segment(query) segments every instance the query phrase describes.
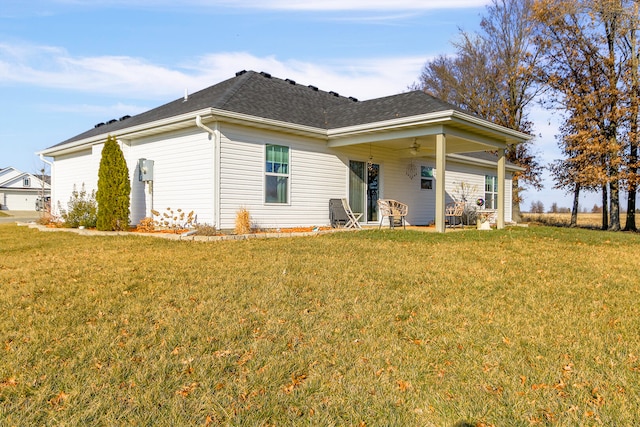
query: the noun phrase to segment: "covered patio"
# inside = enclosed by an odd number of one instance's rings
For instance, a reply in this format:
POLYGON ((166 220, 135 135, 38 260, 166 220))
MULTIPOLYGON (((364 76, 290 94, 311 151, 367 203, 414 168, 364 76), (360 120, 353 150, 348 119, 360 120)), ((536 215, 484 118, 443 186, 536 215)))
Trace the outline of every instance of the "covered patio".
MULTIPOLYGON (((435 158, 435 231, 444 233, 446 224, 445 217, 446 198, 445 179, 447 171, 447 157, 451 155, 485 151, 497 152, 497 164, 496 171, 498 186, 498 201, 505 201, 505 151, 508 145, 515 144, 531 139, 530 135, 497 125, 469 114, 453 109, 424 114, 415 115, 388 120, 338 128, 329 130, 327 146, 334 148, 370 144, 397 149, 409 147, 420 147, 409 154, 418 158, 435 158)), ((501 230, 505 225, 505 202, 498 202, 496 227, 501 230)))

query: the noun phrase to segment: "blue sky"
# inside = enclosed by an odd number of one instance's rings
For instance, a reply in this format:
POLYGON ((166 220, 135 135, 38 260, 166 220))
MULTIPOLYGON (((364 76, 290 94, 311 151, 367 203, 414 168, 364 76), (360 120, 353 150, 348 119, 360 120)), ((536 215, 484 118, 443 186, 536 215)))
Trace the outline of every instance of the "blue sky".
MULTIPOLYGON (((454 52, 451 43, 459 35, 459 30, 476 31, 488 0, 304 0, 300 1, 266 0, 0 0, 0 167, 13 166, 28 172, 37 172, 43 165, 34 153, 91 128, 97 123, 128 114, 133 115, 183 96, 185 91, 194 92, 231 77, 239 70, 252 69, 361 99, 367 99, 399 93, 416 81, 425 62, 437 55, 454 52)), ((537 108, 534 112, 537 151, 544 164, 558 155, 554 140, 555 129, 547 113, 537 108)), ((522 208, 527 209, 533 200, 542 200, 547 208, 555 201, 561 206, 570 206, 571 199, 560 191, 552 191, 550 182, 546 180, 544 192, 527 191, 522 208)), ((596 196, 582 202, 590 209, 596 196)))

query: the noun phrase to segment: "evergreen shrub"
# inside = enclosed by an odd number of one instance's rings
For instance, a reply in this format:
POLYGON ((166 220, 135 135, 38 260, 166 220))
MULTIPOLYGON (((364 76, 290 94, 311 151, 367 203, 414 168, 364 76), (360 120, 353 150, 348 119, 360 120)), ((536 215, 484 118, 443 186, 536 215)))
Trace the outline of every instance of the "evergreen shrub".
POLYGON ((98 177, 98 190, 96 196, 98 206, 97 229, 106 231, 127 230, 129 225, 130 203, 130 198, 131 185, 129 179, 129 171, 123 154, 114 136, 109 136, 103 148, 98 177))

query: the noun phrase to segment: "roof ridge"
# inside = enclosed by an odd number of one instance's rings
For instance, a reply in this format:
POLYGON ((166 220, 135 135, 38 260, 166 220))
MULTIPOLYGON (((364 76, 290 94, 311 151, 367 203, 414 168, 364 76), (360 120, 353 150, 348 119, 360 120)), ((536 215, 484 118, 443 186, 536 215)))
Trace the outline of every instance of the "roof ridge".
POLYGON ((236 76, 237 81, 228 89, 225 92, 221 97, 219 101, 217 107, 221 109, 226 105, 251 78, 257 74, 254 70, 251 70, 243 72, 242 71, 237 73, 236 76))

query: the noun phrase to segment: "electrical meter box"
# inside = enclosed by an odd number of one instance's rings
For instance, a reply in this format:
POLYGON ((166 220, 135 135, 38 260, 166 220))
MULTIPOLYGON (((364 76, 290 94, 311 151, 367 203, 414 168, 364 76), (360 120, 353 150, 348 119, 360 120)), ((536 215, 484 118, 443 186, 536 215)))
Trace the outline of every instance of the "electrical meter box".
POLYGON ((149 181, 153 181, 153 173, 154 161, 152 160, 142 158, 138 160, 139 172, 139 180, 144 182, 149 181))

